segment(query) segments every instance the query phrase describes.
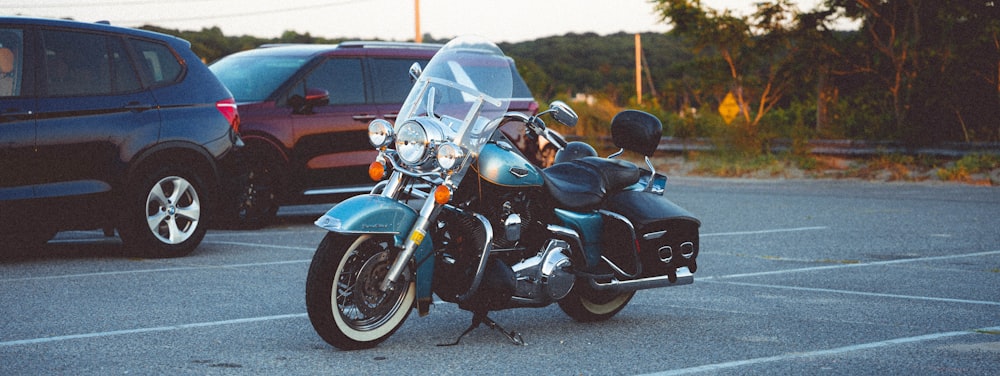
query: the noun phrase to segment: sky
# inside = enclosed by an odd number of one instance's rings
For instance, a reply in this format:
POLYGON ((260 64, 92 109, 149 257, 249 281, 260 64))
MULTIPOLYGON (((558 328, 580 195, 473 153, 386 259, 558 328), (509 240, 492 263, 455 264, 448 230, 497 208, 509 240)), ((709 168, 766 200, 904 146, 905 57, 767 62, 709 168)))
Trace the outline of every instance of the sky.
MULTIPOLYGON (((109 0, 3 0, 2 14, 75 19, 79 21, 109 21, 114 25, 136 27, 148 24, 167 28, 194 31, 218 26, 226 36, 250 35, 262 38, 277 37, 288 30, 323 38, 377 39, 401 41, 414 39, 416 32, 414 11, 416 0, 109 0)), ((419 0, 421 33, 441 40, 461 35, 478 35, 497 42, 518 42, 562 34, 592 32, 602 35, 617 33, 664 32, 670 29, 654 12, 654 5, 647 0, 419 0)), ((717 10, 730 9, 739 14, 750 14, 757 0, 702 0, 703 5, 717 10)), ((822 0, 795 0, 801 10, 809 10, 822 0)))

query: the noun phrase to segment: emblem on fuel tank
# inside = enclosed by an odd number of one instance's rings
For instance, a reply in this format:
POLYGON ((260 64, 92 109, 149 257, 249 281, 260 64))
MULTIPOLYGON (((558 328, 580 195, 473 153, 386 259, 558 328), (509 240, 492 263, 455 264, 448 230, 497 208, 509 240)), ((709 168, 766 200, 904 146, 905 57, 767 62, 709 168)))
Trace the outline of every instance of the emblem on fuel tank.
POLYGON ((518 178, 522 178, 526 177, 529 173, 529 170, 523 168, 515 167, 511 167, 509 171, 511 174, 518 178))

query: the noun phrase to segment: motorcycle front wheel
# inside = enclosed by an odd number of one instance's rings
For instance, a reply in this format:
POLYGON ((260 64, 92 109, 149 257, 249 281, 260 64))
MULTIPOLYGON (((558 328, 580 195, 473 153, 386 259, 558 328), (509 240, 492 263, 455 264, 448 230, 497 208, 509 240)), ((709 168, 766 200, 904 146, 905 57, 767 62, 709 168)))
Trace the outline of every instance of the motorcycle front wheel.
POLYGON ((594 290, 585 279, 579 279, 568 295, 558 302, 562 311, 578 322, 597 322, 609 319, 622 310, 632 298, 635 292, 616 293, 602 292, 594 290))
POLYGON ((342 350, 371 348, 388 338, 403 324, 413 306, 415 298, 415 286, 407 272, 387 291, 382 291, 379 287, 394 259, 391 237, 377 237, 369 235, 344 235, 329 233, 320 244, 311 262, 306 281, 306 300, 308 316, 316 332, 328 343, 342 350))

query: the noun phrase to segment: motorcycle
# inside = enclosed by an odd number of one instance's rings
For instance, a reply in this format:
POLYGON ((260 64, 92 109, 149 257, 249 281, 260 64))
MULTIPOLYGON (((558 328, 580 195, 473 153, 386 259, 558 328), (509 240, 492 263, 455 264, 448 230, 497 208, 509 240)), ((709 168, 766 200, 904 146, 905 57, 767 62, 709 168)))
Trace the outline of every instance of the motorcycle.
POLYGON ((490 311, 522 307, 541 307, 555 303, 569 316, 580 322, 605 321, 620 312, 638 290, 692 284, 697 265, 700 220, 663 196, 667 177, 656 172, 650 160, 663 131, 660 121, 648 113, 628 109, 616 115, 611 124, 612 141, 621 150, 606 158, 598 157, 591 147, 581 142, 567 142, 546 127, 543 116, 573 127, 579 118, 567 104, 556 101, 546 110, 532 116, 507 111, 512 91, 512 61, 495 44, 478 38, 460 37, 446 44, 423 69, 416 63, 409 71, 415 83, 397 117, 395 126, 379 118, 369 124, 369 140, 380 153, 368 172, 378 183, 372 192, 341 201, 314 223, 328 231, 312 258, 306 281, 307 312, 314 329, 327 343, 344 350, 375 347, 400 328, 414 307, 422 317, 428 314, 434 296, 473 313, 472 323, 455 342, 482 324, 502 332, 514 343, 525 344, 521 334, 503 329, 487 316, 490 311), (555 164, 544 169, 532 165, 499 129, 509 122, 522 122, 533 137, 543 137, 560 147, 555 164), (626 149, 645 156, 646 169, 619 157, 626 149))

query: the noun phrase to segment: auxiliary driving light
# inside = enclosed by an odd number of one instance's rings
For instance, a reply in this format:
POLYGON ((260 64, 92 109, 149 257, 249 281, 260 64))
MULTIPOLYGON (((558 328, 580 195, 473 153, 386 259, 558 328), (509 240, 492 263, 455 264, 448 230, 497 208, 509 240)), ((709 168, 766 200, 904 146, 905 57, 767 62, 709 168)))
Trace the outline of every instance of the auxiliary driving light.
POLYGON ((378 181, 382 180, 385 176, 385 165, 379 161, 375 161, 370 164, 368 169, 369 177, 374 181, 378 181))
POLYGON ((457 166, 464 156, 464 151, 457 145, 450 142, 439 145, 437 152, 437 161, 440 166, 441 167, 446 170, 451 170, 457 166))
POLYGON ((434 193, 434 198, 436 203, 440 205, 444 205, 450 201, 452 194, 451 188, 443 184, 436 187, 434 193))
POLYGON ((394 133, 393 128, 391 123, 384 119, 375 119, 369 123, 368 130, 368 135, 370 143, 377 149, 381 149, 387 146, 393 142, 394 133))

